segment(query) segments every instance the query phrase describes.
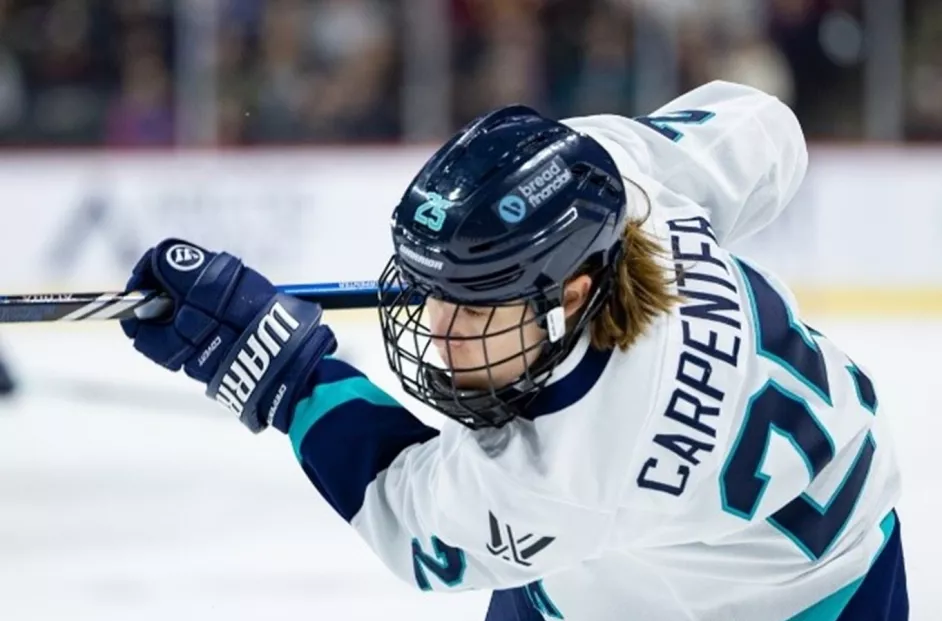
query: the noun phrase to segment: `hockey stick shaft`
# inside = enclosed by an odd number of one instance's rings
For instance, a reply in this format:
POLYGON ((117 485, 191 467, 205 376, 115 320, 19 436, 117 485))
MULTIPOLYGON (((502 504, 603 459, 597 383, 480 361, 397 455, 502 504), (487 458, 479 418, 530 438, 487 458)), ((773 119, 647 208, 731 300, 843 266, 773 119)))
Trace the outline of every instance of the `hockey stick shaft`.
MULTIPOLYGON (((129 319, 134 317, 145 319, 157 317, 170 308, 170 299, 152 291, 32 294, 0 296, 0 323, 59 322, 129 319)), ((277 287, 280 292, 320 304, 325 310, 344 309, 375 308, 379 305, 379 290, 376 281, 361 281, 308 284, 282 285, 277 287)), ((384 293, 390 297, 398 294, 399 290, 391 290, 384 293)))

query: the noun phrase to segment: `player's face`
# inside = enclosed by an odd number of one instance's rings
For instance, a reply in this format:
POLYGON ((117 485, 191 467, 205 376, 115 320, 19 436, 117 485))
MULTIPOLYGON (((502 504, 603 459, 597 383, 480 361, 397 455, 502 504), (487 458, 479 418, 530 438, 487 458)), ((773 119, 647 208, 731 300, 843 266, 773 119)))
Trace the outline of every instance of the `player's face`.
POLYGON ((529 365, 538 357, 540 345, 546 334, 537 324, 529 304, 521 304, 491 307, 460 306, 430 298, 426 304, 434 344, 447 368, 451 369, 455 385, 460 388, 475 389, 499 388, 509 385, 521 376, 529 365))

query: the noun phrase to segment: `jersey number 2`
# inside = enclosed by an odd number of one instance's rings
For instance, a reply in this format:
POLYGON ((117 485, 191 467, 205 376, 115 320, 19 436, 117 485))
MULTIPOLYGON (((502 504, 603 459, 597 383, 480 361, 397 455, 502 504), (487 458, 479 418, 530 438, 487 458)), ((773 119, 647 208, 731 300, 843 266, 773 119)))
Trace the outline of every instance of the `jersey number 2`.
POLYGON ((679 142, 685 135, 674 126, 679 125, 701 125, 714 117, 715 113, 702 110, 683 110, 663 114, 656 116, 643 116, 634 118, 634 120, 652 129, 673 142, 679 142))
MULTIPOLYGON (((809 402, 771 379, 749 400, 743 424, 723 467, 720 479, 721 496, 724 510, 746 520, 753 518, 770 479, 762 470, 772 434, 777 434, 789 441, 804 462, 812 481, 835 457, 835 443, 814 413, 809 402)), ((816 340, 819 336, 804 325, 795 322, 785 301, 760 273, 743 263, 739 264, 746 281, 754 319, 758 354, 780 365, 799 382, 807 387, 829 408, 832 404, 826 362, 816 340)), ((796 544, 809 558, 816 560, 826 554, 847 523, 864 486, 875 451, 874 440, 868 434, 852 465, 831 497, 823 504, 803 493, 769 517, 768 521, 796 544)), ((876 398, 871 381, 858 367, 849 361, 845 368, 854 383, 861 406, 874 414, 876 407, 876 398)))

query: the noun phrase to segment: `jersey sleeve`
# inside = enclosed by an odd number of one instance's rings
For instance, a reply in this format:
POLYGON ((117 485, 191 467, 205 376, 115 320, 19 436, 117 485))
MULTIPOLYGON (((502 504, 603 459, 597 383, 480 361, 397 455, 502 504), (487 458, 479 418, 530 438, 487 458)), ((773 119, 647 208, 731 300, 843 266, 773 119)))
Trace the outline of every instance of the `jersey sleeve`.
POLYGON ((577 564, 601 550, 615 514, 567 501, 539 479, 520 474, 537 470, 521 464, 527 457, 507 448, 488 447, 463 430, 444 438, 436 429, 426 426, 350 364, 335 358, 326 358, 318 365, 315 390, 297 404, 289 434, 296 456, 309 480, 397 576, 423 590, 503 589, 527 584, 554 572, 577 564))
MULTIPOLYGON (((565 122, 576 129, 601 138, 603 145, 614 145, 628 154, 623 163, 638 170, 668 191, 686 198, 707 210, 720 243, 726 245, 755 234, 773 221, 795 195, 805 175, 808 162, 807 146, 799 122, 790 108, 778 99, 752 87, 728 82, 714 81, 690 91, 648 115, 634 119, 612 115, 601 115, 570 119, 565 122)), ((666 199, 659 204, 671 205, 666 199)))

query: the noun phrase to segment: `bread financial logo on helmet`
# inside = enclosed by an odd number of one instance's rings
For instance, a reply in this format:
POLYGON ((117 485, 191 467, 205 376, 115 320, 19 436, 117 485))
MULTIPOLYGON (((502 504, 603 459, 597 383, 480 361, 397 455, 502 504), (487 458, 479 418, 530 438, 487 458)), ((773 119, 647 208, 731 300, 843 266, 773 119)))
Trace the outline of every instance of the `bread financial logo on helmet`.
POLYGON ((532 176, 517 187, 514 193, 524 197, 532 208, 536 208, 556 194, 572 180, 572 174, 564 160, 559 156, 554 156, 551 160, 532 176))
POLYGON ((515 194, 508 194, 501 199, 498 205, 498 213, 502 220, 510 224, 516 224, 523 220, 526 214, 526 202, 521 198, 515 194))
POLYGON ((201 266, 204 262, 205 258, 204 252, 200 249, 190 245, 181 243, 171 246, 166 253, 166 261, 170 266, 179 271, 185 272, 194 270, 201 266))

